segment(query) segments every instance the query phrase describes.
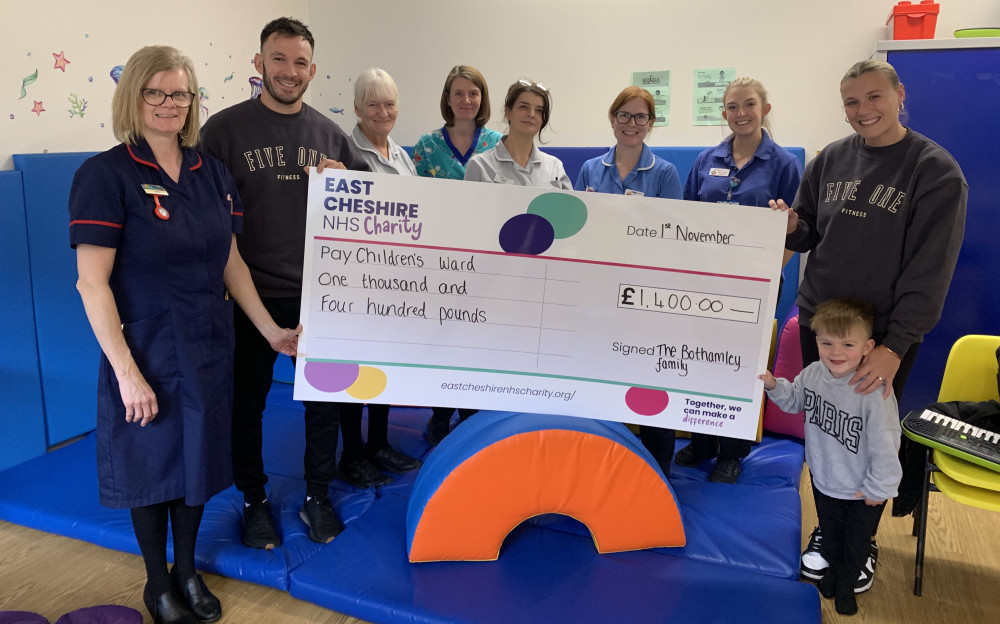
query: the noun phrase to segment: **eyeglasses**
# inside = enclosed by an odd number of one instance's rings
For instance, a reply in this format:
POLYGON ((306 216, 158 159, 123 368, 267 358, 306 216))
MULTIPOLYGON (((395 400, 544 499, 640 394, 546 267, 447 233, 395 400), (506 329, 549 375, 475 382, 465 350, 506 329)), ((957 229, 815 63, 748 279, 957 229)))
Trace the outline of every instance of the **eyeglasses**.
POLYGON ((630 120, 634 120, 636 125, 641 126, 645 126, 652 119, 651 115, 644 113, 633 114, 625 111, 617 111, 615 114, 615 118, 617 122, 624 125, 629 123, 630 120))
POLYGON ((180 108, 187 108, 192 104, 195 94, 190 92, 183 91, 179 91, 168 94, 158 89, 147 88, 140 90, 144 101, 151 106, 158 106, 163 104, 169 96, 174 105, 180 108))
POLYGON ((532 88, 532 87, 540 89, 542 91, 546 92, 549 90, 543 84, 529 81, 521 79, 522 80, 518 80, 518 84, 522 86, 532 88))
POLYGON ((733 192, 740 183, 741 181, 740 179, 732 175, 729 180, 729 190, 727 196, 727 201, 731 201, 733 192))

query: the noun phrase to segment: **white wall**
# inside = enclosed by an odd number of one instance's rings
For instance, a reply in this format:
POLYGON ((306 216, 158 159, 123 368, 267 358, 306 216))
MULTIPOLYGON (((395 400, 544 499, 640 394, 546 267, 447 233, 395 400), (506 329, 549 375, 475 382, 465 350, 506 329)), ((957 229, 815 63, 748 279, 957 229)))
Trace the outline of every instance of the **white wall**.
MULTIPOLYGON (((726 65, 761 79, 771 92, 775 137, 781 144, 805 146, 810 154, 849 131, 839 106, 838 79, 852 62, 868 57, 883 32, 893 0, 711 0, 633 0, 619 3, 606 0, 423 0, 287 0, 279 4, 263 0, 215 1, 174 0, 166 5, 141 0, 109 0, 87 3, 53 0, 48 3, 0 0, 0 169, 10 169, 12 152, 104 150, 115 143, 110 131, 110 101, 114 86, 108 72, 144 44, 161 43, 177 46, 194 59, 202 85, 209 91, 209 113, 247 97, 260 27, 280 14, 302 18, 316 34, 317 74, 307 99, 349 130, 353 124, 353 78, 369 65, 382 66, 394 76, 401 89, 401 114, 393 135, 399 144, 412 144, 421 134, 442 124, 437 102, 444 77, 454 63, 474 64, 484 72, 493 90, 494 128, 502 130, 500 107, 505 87, 522 76, 545 83, 554 95, 554 113, 545 140, 552 145, 608 145, 613 139, 605 116, 609 103, 635 71, 668 70, 672 72, 671 123, 651 134, 651 144, 708 145, 722 140, 724 128, 691 126, 693 69, 726 65), (67 98, 74 92, 89 102, 84 117, 70 117, 67 98), (40 77, 19 100, 22 79, 37 69, 40 77), (53 51, 71 60, 64 73, 54 68, 53 51), (30 110, 37 99, 46 109, 39 117, 30 110)), ((992 0, 943 0, 936 34, 941 38, 962 27, 1000 25, 1000 4, 992 0)))
POLYGON ((280 5, 264 0, 242 0, 238 2, 175 0, 166 3, 143 0, 106 0, 94 2, 0 0, 0 135, 0 169, 11 169, 11 153, 90 151, 105 150, 116 143, 111 131, 110 104, 115 85, 109 74, 114 66, 124 64, 131 54, 144 45, 162 44, 175 46, 193 59, 200 84, 207 89, 209 113, 246 98, 250 92, 249 77, 258 75, 252 65, 253 54, 259 49, 259 32, 266 22, 283 14, 308 19, 307 0, 284 0, 280 5), (68 97, 73 92, 88 102, 83 117, 70 115, 68 97), (38 70, 38 79, 26 88, 27 97, 19 99, 23 78, 38 70), (61 53, 70 61, 64 72, 54 68, 54 53, 61 53), (45 109, 39 116, 31 111, 36 100, 42 102, 45 109))
MULTIPOLYGON (((363 0, 334 2, 310 1, 310 21, 317 38, 316 59, 321 77, 312 101, 324 111, 331 107, 346 108, 341 125, 353 124, 351 79, 372 64, 392 73, 401 90, 400 116, 393 135, 399 144, 411 144, 423 133, 442 124, 438 107, 440 88, 449 69, 457 63, 473 64, 483 72, 491 89, 494 121, 489 126, 503 131, 501 106, 507 86, 521 77, 536 80, 549 87, 554 99, 551 129, 542 136, 549 144, 573 146, 609 145, 614 141, 606 115, 611 101, 630 80, 632 71, 671 70, 672 90, 670 126, 656 128, 648 141, 656 145, 708 145, 718 143, 729 129, 692 126, 693 69, 734 66, 738 74, 760 78, 770 92, 775 138, 780 144, 806 146, 808 155, 849 132, 840 106, 839 79, 852 63, 870 56, 877 40, 885 38, 885 22, 895 0, 621 0, 438 0, 434 2, 370 2, 363 0)), ((990 0, 942 0, 936 35, 946 37, 960 27, 1000 25, 1000 3, 990 0)))

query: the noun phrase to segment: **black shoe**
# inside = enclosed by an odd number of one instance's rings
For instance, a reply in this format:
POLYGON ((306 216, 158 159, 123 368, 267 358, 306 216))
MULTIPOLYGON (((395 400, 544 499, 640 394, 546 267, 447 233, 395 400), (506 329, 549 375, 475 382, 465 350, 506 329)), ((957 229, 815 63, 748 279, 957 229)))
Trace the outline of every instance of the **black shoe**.
POLYGON ((392 479, 382 474, 369 459, 365 458, 348 462, 341 460, 338 466, 338 475, 341 479, 358 488, 365 489, 372 487, 378 487, 390 483, 392 479))
POLYGON ((871 541, 869 553, 864 566, 860 572, 859 577, 856 581, 853 590, 855 594, 859 594, 869 590, 872 587, 875 569, 877 563, 879 550, 875 541, 871 541))
POLYGON ((849 591, 841 593, 837 593, 834 604, 837 613, 843 615, 855 615, 858 611, 857 603, 855 597, 854 592, 849 591))
POLYGON ((371 461, 377 468, 396 473, 403 473, 421 467, 421 461, 407 455, 394 449, 390 445, 369 453, 369 457, 371 461))
POLYGON ((726 459, 720 458, 709 477, 709 481, 720 483, 735 484, 741 474, 741 462, 737 459, 726 459))
POLYGON ((817 583, 817 587, 821 596, 828 599, 833 598, 836 594, 837 582, 835 573, 828 569, 822 578, 817 583))
POLYGON ((171 579, 175 595, 180 597, 190 610, 198 622, 207 623, 219 620, 222 614, 221 602, 209 591, 200 575, 194 573, 186 582, 181 582, 175 573, 176 567, 171 570, 171 579))
POLYGON ((153 619, 154 624, 197 624, 198 620, 193 613, 187 609, 172 591, 167 591, 155 597, 149 594, 148 585, 143 591, 143 599, 146 607, 153 619))
POLYGON ((261 503, 252 503, 244 506, 243 517, 243 543, 249 547, 263 549, 272 549, 281 545, 282 538, 275 528, 270 502, 266 501, 261 503))
POLYGON ((818 526, 813 530, 808 544, 801 556, 800 561, 800 572, 801 576, 813 580, 818 580, 822 579, 828 569, 829 565, 822 553, 821 549, 822 535, 818 526))
POLYGON ((708 459, 710 459, 716 456, 718 452, 718 449, 714 454, 703 456, 699 456, 695 454, 693 447, 693 443, 689 443, 689 444, 676 453, 674 457, 674 462, 681 466, 690 467, 695 466, 708 459))
POLYGON ((329 543, 344 530, 344 526, 337 517, 328 498, 324 497, 313 497, 305 500, 299 513, 300 518, 309 528, 309 538, 319 543, 329 543))

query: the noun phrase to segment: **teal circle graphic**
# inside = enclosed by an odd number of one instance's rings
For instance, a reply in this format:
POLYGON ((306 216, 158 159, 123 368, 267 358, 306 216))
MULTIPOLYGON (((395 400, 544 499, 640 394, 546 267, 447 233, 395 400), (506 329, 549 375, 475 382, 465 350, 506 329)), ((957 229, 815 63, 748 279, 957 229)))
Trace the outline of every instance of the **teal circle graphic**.
POLYGON ((545 193, 534 198, 528 206, 527 213, 542 217, 552 225, 556 239, 568 238, 579 232, 587 221, 587 208, 584 202, 577 196, 565 193, 545 193))

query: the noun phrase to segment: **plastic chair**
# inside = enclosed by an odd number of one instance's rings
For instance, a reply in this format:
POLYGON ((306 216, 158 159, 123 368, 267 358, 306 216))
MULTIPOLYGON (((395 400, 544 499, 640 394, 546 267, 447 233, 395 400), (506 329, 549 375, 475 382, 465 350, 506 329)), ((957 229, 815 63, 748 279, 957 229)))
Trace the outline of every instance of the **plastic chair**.
MULTIPOLYGON (((922 592, 922 575, 930 491, 937 491, 963 504, 1000 512, 1000 474, 957 457, 928 447, 922 495, 914 525, 914 532, 917 537, 914 594, 919 597, 922 592)), ((983 401, 1000 399, 998 395, 998 373, 997 350, 1000 346, 1000 336, 968 335, 960 338, 950 350, 938 397, 938 402, 955 401, 983 401)), ((907 436, 919 443, 919 439, 907 436)))

